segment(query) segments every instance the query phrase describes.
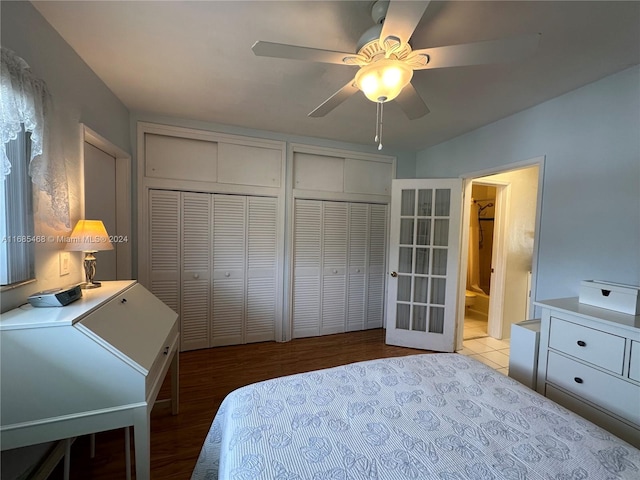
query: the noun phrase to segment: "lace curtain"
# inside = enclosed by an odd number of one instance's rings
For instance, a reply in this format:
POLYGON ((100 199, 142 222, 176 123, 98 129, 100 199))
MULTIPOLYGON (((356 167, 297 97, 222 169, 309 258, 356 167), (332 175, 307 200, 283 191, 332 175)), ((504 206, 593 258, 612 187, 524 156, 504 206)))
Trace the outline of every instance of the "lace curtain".
POLYGON ((60 154, 56 155, 51 147, 53 137, 49 134, 51 119, 51 97, 44 81, 34 76, 28 64, 11 50, 1 47, 0 94, 0 173, 4 182, 12 169, 6 153, 6 143, 16 138, 22 127, 30 133, 31 144, 29 164, 29 174, 34 185, 41 191, 46 193, 50 201, 54 223, 59 223, 70 228, 69 211, 68 187, 64 157, 60 154))

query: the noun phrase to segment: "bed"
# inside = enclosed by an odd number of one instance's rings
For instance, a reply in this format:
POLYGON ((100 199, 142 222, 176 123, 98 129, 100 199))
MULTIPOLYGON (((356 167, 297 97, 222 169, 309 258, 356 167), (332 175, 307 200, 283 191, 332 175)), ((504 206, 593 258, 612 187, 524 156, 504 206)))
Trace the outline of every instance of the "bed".
POLYGON ((640 479, 640 451, 614 436, 513 380, 475 360, 458 354, 424 354, 369 361, 269 380, 240 388, 227 396, 217 412, 194 469, 192 480, 216 479, 251 480, 339 480, 428 479, 451 480, 529 479, 533 480, 640 479))

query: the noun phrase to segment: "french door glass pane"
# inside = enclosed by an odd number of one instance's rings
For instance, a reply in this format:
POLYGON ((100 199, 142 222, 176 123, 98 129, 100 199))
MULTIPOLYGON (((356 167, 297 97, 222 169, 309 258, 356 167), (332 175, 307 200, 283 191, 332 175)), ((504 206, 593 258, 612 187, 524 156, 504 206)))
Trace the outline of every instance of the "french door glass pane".
POLYGON ((449 216, 450 212, 450 189, 436 189, 435 198, 435 216, 439 217, 442 216, 449 216))
POLYGON ((398 272, 407 273, 412 273, 412 252, 414 250, 410 247, 399 247, 399 259, 398 272))
POLYGON ((429 332, 442 334, 444 331, 444 308, 440 307, 430 307, 430 311, 429 332))
POLYGON ((401 216, 414 216, 415 208, 415 190, 402 190, 401 209, 401 216))
POLYGON ((429 245, 430 243, 431 223, 431 219, 417 219, 417 232, 416 245, 429 245))
POLYGON ((413 237, 414 219, 401 219, 400 228, 400 244, 405 245, 413 245, 413 237))
POLYGON ((407 301, 407 302, 411 301, 411 277, 404 275, 398 275, 397 299, 399 301, 407 301))
POLYGON ((431 304, 444 305, 445 303, 445 295, 446 279, 442 278, 432 278, 431 291, 431 304))
POLYGON ((445 249, 433 249, 432 275, 446 275, 447 271, 447 255, 448 251, 445 249))
POLYGON ((432 189, 422 189, 418 191, 418 216, 432 216, 432 189))
POLYGON ((428 303, 428 294, 427 296, 428 288, 428 277, 414 277, 414 302, 423 303, 428 303))
POLYGON ((398 329, 409 330, 410 326, 410 304, 404 304, 398 303, 397 305, 396 326, 398 329))
POLYGON ((415 273, 420 274, 429 274, 429 248, 416 248, 416 262, 415 273))
POLYGON ((433 244, 439 246, 448 246, 449 226, 449 219, 436 219, 434 222, 434 237, 433 244))
POLYGON ((412 330, 417 331, 426 332, 427 318, 427 306, 414 305, 413 310, 413 323, 412 330))

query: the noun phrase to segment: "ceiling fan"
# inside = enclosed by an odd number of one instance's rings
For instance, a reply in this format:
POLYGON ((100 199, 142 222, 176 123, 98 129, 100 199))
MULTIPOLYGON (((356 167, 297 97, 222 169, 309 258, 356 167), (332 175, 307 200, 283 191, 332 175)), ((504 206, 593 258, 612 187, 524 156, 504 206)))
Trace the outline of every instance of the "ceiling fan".
POLYGON ((530 55, 537 47, 540 34, 530 34, 513 38, 423 49, 413 50, 409 41, 418 23, 429 5, 430 1, 379 0, 372 5, 372 15, 375 25, 368 29, 359 39, 356 53, 340 52, 271 42, 257 41, 252 48, 255 55, 260 56, 311 61, 360 67, 354 78, 310 113, 309 117, 323 117, 360 89, 370 101, 377 103, 376 141, 382 150, 382 125, 383 103, 395 100, 410 120, 417 119, 429 113, 429 109, 411 83, 414 71, 429 69, 495 63, 515 60, 530 55))

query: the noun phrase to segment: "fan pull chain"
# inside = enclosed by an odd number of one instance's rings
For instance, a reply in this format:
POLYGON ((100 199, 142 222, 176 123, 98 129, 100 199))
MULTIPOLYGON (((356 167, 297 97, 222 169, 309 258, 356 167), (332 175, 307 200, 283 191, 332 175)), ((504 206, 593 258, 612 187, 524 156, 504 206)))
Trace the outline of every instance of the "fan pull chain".
POLYGON ((380 107, 381 103, 377 101, 376 106, 376 131, 375 135, 374 140, 377 143, 379 141, 380 135, 379 129, 380 121, 380 107))
POLYGON ((378 133, 378 137, 376 141, 378 141, 378 150, 382 150, 383 147, 382 142, 383 120, 383 102, 379 102, 378 105, 379 112, 377 129, 378 133))

